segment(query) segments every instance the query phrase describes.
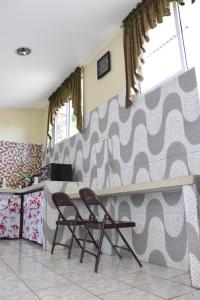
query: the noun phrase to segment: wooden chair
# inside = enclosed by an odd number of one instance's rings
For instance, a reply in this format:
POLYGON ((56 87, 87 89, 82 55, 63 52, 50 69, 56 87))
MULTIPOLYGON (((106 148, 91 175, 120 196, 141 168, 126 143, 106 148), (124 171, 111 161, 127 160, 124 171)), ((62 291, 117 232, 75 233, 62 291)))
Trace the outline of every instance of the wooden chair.
POLYGON ((104 236, 108 239, 112 247, 121 259, 121 256, 117 249, 120 248, 124 249, 130 252, 137 262, 141 268, 142 265, 134 252, 126 239, 120 230, 122 228, 128 228, 137 226, 134 222, 126 221, 115 221, 106 209, 103 203, 91 189, 87 188, 82 188, 79 192, 81 200, 84 202, 89 212, 89 220, 85 225, 87 229, 85 235, 84 241, 81 254, 80 262, 83 262, 84 253, 86 252, 91 255, 95 256, 96 260, 95 265, 94 272, 97 272, 101 253, 101 249, 104 236), (100 231, 100 238, 98 244, 97 251, 96 255, 93 251, 86 250, 86 245, 88 233, 93 229, 100 231), (125 245, 125 247, 118 246, 113 244, 111 240, 108 236, 106 232, 107 229, 115 229, 123 241, 125 245), (103 220, 99 221, 94 212, 92 207, 100 207, 103 212, 103 220))

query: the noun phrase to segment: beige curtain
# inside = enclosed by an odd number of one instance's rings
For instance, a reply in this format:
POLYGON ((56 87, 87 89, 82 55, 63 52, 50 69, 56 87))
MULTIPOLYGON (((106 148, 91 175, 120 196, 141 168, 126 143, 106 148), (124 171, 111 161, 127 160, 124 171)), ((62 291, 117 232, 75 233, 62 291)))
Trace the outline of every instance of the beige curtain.
POLYGON ((53 130, 55 117, 56 113, 60 107, 69 101, 72 101, 73 112, 77 119, 77 129, 81 132, 83 131, 82 108, 81 101, 82 97, 81 88, 81 78, 82 70, 79 66, 76 69, 61 85, 49 98, 48 124, 47 127, 47 147, 49 148, 51 147, 53 130))
POLYGON ((184 0, 144 0, 140 3, 139 3, 135 9, 133 9, 123 22, 124 34, 124 53, 125 61, 126 83, 126 108, 132 105, 132 100, 134 95, 138 93, 138 83, 142 80, 141 67, 143 62, 144 43, 149 41, 148 32, 151 29, 155 28, 158 24, 163 22, 163 16, 170 16, 170 2, 176 2, 182 5, 184 4, 184 0))

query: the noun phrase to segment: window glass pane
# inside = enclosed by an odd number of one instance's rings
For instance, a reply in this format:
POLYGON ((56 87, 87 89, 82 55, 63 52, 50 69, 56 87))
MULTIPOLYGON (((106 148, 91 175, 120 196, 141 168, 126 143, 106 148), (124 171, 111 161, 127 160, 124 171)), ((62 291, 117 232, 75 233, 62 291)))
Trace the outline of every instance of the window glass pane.
POLYGON ((67 103, 59 109, 56 115, 55 120, 55 143, 58 143, 67 137, 67 132, 66 128, 67 124, 67 114, 66 116, 67 108, 67 103))
POLYGON ((70 117, 69 132, 69 137, 70 137, 76 134, 77 132, 78 134, 78 131, 76 127, 76 119, 77 119, 75 115, 73 114, 72 101, 70 101, 70 117))
POLYGON ((198 83, 200 84, 200 61, 199 57, 200 49, 200 37, 199 33, 200 27, 200 1, 197 0, 193 5, 190 1, 185 1, 185 5, 180 7, 180 12, 184 41, 186 54, 188 66, 188 68, 194 67, 195 65, 196 70, 198 83))
POLYGON ((141 84, 141 88, 142 92, 146 91, 156 85, 165 80, 169 78, 175 74, 181 71, 182 67, 180 55, 174 15, 173 7, 171 7, 171 16, 163 17, 163 23, 160 24, 155 28, 149 31, 149 36, 150 40, 149 43, 146 43, 145 46, 146 51, 144 55, 145 63, 142 67, 142 71, 144 80, 141 84))
POLYGON ((76 127, 76 116, 73 114, 72 101, 70 101, 60 108, 56 115, 55 120, 55 125, 54 129, 55 135, 55 144, 60 142, 61 141, 66 138, 68 138, 78 133, 78 131, 76 127))

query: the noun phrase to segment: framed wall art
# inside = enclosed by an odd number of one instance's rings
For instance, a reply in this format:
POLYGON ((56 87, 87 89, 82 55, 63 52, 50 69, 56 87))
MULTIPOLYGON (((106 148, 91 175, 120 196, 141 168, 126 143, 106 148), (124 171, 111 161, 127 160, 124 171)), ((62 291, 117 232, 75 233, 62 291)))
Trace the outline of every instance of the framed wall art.
POLYGON ((110 51, 107 51, 97 62, 97 78, 99 79, 106 75, 110 70, 111 68, 110 55, 110 51))

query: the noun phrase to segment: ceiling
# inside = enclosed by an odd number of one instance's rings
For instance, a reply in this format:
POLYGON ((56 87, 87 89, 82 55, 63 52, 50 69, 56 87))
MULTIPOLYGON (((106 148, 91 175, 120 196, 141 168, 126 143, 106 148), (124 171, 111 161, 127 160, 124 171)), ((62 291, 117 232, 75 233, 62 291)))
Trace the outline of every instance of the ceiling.
POLYGON ((44 107, 47 103, 47 99, 51 94, 74 69, 77 66, 85 65, 93 55, 94 56, 98 49, 105 45, 119 30, 122 21, 130 11, 136 4, 137 0, 28 0, 0 0, 0 43, 1 47, 0 52, 0 107, 44 107), (25 57, 16 55, 15 50, 20 47, 30 47, 32 51, 31 55, 25 57))

